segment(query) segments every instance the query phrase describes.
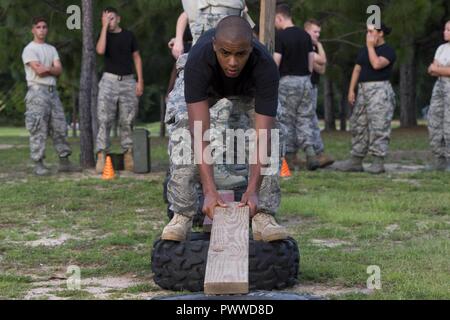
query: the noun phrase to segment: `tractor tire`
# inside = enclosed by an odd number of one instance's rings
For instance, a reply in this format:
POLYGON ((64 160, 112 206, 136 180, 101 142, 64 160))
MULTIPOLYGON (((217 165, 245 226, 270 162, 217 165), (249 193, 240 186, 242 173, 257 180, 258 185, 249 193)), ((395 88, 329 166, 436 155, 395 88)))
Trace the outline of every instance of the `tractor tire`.
MULTIPOLYGON (((179 291, 202 292, 204 288, 204 281, 209 243, 209 233, 192 233, 189 241, 181 242, 165 241, 158 239, 154 244, 151 259, 151 266, 155 283, 165 290, 179 291)), ((250 239, 249 246, 249 290, 280 290, 294 286, 298 282, 299 262, 300 258, 297 244, 294 239, 290 238, 285 240, 267 243, 250 239)))

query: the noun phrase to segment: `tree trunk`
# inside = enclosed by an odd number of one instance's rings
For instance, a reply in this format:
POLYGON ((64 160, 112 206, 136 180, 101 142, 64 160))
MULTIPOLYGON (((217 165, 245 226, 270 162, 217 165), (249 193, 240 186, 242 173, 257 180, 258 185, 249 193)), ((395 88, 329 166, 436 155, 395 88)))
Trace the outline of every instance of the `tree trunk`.
POLYGON ((165 121, 165 113, 166 109, 165 98, 164 94, 161 94, 160 101, 160 131, 159 135, 162 139, 164 137, 166 132, 165 121))
POLYGON ((76 138, 77 136, 77 120, 78 102, 77 95, 75 91, 72 94, 72 105, 73 109, 72 116, 72 129, 73 137, 76 138))
POLYGON ((93 31, 93 15, 92 0, 82 0, 82 9, 83 13, 82 28, 83 39, 82 64, 80 79, 79 105, 80 141, 80 163, 83 168, 94 167, 95 163, 94 159, 93 144, 92 119, 91 111, 92 91, 93 82, 92 75, 92 70, 94 69, 95 57, 93 31))
POLYGON ((416 75, 417 77, 416 68, 416 55, 415 48, 412 44, 407 51, 407 56, 405 60, 400 67, 400 126, 403 128, 408 128, 417 126, 416 103, 416 75))
POLYGON ((94 64, 92 72, 92 80, 91 101, 91 120, 92 124, 93 140, 94 146, 98 132, 97 109, 98 93, 98 76, 96 70, 96 57, 94 53, 94 60, 93 64, 94 64))
POLYGON ((260 23, 259 38, 261 42, 265 45, 271 54, 273 54, 275 47, 275 28, 274 24, 275 22, 276 0, 261 0, 260 17, 260 23))
POLYGON ((325 130, 328 131, 334 131, 336 130, 334 110, 334 97, 333 84, 331 80, 327 77, 324 77, 324 110, 325 126, 325 130))

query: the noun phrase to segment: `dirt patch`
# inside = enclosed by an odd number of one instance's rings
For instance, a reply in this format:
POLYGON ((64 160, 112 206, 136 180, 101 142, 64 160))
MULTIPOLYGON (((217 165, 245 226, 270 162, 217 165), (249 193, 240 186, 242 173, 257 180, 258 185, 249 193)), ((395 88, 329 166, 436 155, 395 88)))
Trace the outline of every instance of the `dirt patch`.
POLYGON ((296 293, 303 294, 310 294, 314 296, 328 297, 332 296, 336 296, 354 293, 368 294, 367 295, 372 293, 372 291, 366 288, 362 287, 354 287, 348 288, 350 287, 336 286, 331 286, 312 284, 299 284, 291 290, 296 293))
POLYGON ((431 152, 427 150, 399 150, 397 151, 391 151, 388 156, 388 160, 396 163, 397 162, 409 162, 409 163, 418 161, 427 162, 432 156, 431 152))
MULTIPOLYGON (((114 295, 119 295, 121 299, 149 299, 156 296, 167 295, 169 292, 161 290, 155 290, 150 292, 138 293, 121 293, 127 289, 139 285, 144 285, 149 283, 149 280, 143 279, 138 279, 132 276, 124 276, 120 277, 92 278, 81 279, 80 288, 82 292, 89 293, 96 299, 109 299, 114 295)), ((51 279, 47 281, 42 281, 33 283, 33 288, 27 292, 24 298, 26 300, 42 299, 57 300, 62 300, 68 298, 58 296, 58 293, 67 295, 68 290, 67 287, 67 280, 63 277, 58 277, 55 279, 51 279)))
POLYGON ((312 239, 311 242, 312 244, 320 247, 333 248, 339 247, 342 246, 350 245, 351 243, 346 241, 335 239, 312 239))
POLYGON ((24 243, 27 246, 36 247, 41 246, 50 247, 54 247, 62 245, 67 241, 72 239, 79 240, 79 239, 67 234, 61 234, 59 237, 55 238, 44 238, 33 241, 28 241, 24 243))

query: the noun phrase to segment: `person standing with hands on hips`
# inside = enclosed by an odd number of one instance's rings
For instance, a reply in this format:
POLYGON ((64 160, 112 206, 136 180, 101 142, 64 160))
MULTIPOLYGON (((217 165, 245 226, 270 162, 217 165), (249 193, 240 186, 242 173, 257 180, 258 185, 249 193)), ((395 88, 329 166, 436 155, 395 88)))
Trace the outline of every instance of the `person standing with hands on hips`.
POLYGON ((105 163, 105 159, 110 147, 110 133, 118 107, 121 145, 124 152, 124 162, 125 170, 134 171, 132 132, 132 127, 138 108, 139 97, 143 96, 144 84, 142 66, 142 60, 138 48, 137 41, 133 33, 120 27, 121 18, 116 9, 109 7, 104 10, 102 17, 102 28, 96 48, 97 54, 105 56, 104 72, 99 85, 99 89, 97 113, 99 130, 96 141, 97 158, 96 173, 102 173, 105 163), (133 67, 133 62, 137 76, 136 82, 133 67))

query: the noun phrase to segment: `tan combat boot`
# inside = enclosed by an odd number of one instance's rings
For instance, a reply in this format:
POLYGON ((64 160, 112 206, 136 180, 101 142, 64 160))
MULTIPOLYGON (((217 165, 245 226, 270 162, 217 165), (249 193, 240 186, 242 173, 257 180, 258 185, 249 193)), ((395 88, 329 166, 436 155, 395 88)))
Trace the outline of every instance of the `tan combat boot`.
POLYGON ((333 158, 323 153, 321 153, 317 155, 316 158, 318 160, 320 167, 321 168, 325 168, 333 164, 335 161, 333 158))
POLYGON ((128 149, 124 154, 124 168, 126 171, 133 172, 134 170, 134 162, 132 149, 128 149))
POLYGON ((105 153, 101 151, 97 153, 96 171, 97 174, 102 174, 104 169, 105 163, 105 153))
POLYGON ((192 228, 192 218, 188 217, 178 214, 174 214, 173 218, 169 223, 163 230, 161 237, 162 240, 176 241, 180 242, 186 240, 188 234, 192 228))
POLYGON ((264 213, 259 213, 253 217, 252 221, 252 225, 253 237, 255 241, 259 241, 270 242, 274 241, 283 240, 288 237, 288 233, 285 227, 279 225, 275 220, 274 216, 264 213))

